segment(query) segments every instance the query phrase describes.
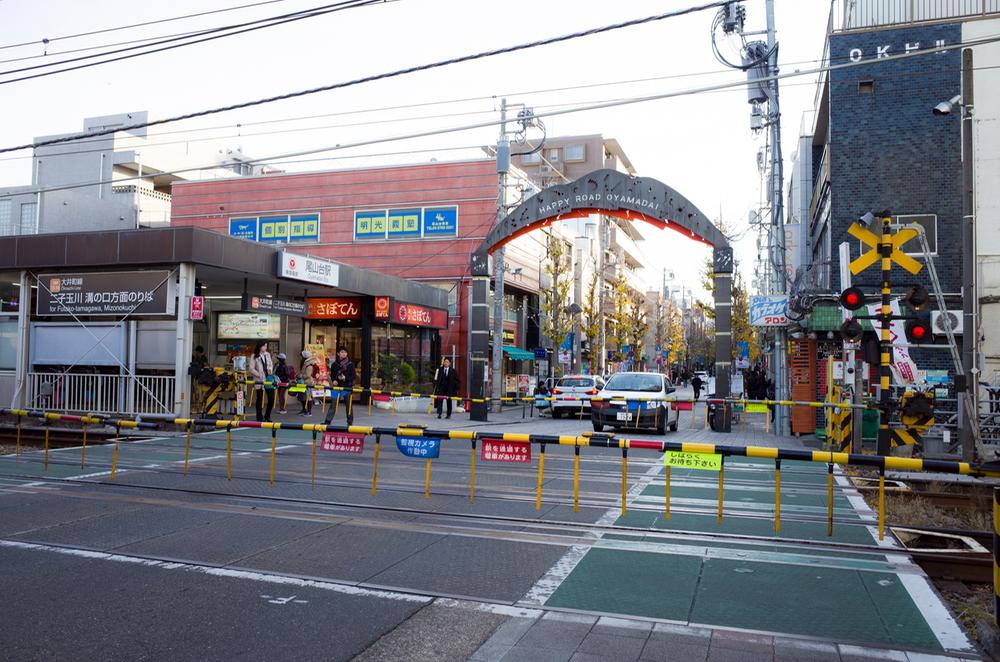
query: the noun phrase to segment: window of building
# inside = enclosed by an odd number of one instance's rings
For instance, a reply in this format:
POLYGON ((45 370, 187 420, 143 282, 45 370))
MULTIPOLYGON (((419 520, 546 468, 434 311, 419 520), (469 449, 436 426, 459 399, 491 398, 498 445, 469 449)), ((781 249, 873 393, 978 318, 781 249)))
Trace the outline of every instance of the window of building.
POLYGON ((585 145, 580 144, 578 145, 569 145, 564 148, 564 160, 568 162, 575 161, 585 161, 585 145))
POLYGON ((0 200, 0 236, 14 235, 15 231, 12 219, 12 201, 8 199, 6 200, 0 200))
POLYGON ((519 156, 523 164, 537 164, 541 163, 541 152, 527 153, 519 156))
POLYGON ((858 94, 870 94, 874 92, 874 80, 866 79, 868 80, 859 80, 857 86, 858 84, 858 94))
POLYGON ((37 203, 33 202, 31 203, 25 203, 21 204, 20 217, 20 235, 37 234, 37 203))
POLYGON ((551 149, 546 150, 546 158, 551 162, 555 162, 559 161, 559 151, 556 147, 551 149))

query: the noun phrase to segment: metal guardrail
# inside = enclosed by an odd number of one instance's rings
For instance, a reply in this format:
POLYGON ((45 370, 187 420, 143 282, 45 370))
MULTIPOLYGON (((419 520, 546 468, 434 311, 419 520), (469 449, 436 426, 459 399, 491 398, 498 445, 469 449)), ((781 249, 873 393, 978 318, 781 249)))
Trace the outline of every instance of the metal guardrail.
POLYGON ((26 402, 28 407, 66 412, 90 413, 95 412, 105 413, 124 412, 135 414, 169 413, 173 411, 175 380, 173 376, 125 375, 103 375, 99 374, 28 372, 26 402))

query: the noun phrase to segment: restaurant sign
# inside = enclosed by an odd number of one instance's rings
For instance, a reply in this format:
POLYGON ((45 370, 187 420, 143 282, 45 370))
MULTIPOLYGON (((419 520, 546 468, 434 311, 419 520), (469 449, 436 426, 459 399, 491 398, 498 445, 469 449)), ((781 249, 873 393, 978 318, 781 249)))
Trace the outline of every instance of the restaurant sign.
POLYGON ((170 270, 134 271, 66 274, 43 274, 38 276, 38 299, 37 314, 44 316, 116 316, 131 315, 146 316, 155 315, 172 316, 175 311, 175 276, 170 270))
POLYGON ((381 296, 375 298, 375 319, 409 325, 442 329, 447 327, 448 314, 446 310, 396 301, 388 297, 381 296))
POLYGON ((337 297, 335 298, 311 298, 307 300, 308 310, 308 317, 312 319, 359 319, 361 312, 361 298, 337 297))
POLYGON ((307 307, 305 302, 297 300, 280 298, 268 295, 244 293, 242 296, 242 309, 245 311, 275 313, 300 317, 306 316, 307 307))

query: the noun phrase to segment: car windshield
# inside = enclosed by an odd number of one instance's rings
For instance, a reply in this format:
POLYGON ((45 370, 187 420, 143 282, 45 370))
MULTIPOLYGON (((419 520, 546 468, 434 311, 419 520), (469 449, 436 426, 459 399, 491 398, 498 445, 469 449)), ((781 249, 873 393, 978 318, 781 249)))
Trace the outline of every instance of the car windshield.
POLYGON ((661 391, 662 385, 662 379, 660 375, 652 374, 616 374, 611 377, 606 385, 607 390, 624 391, 651 392, 657 392, 661 391))
POLYGON ((559 387, 593 387, 593 378, 562 378, 557 385, 559 387))

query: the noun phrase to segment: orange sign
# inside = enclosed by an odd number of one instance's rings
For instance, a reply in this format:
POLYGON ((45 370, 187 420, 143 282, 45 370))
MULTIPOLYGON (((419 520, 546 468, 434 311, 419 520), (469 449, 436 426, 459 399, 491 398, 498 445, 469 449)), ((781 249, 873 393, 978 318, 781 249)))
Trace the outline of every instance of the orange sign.
POLYGON ((377 296, 375 299, 374 317, 378 319, 388 319, 390 315, 390 297, 384 296, 377 296))

